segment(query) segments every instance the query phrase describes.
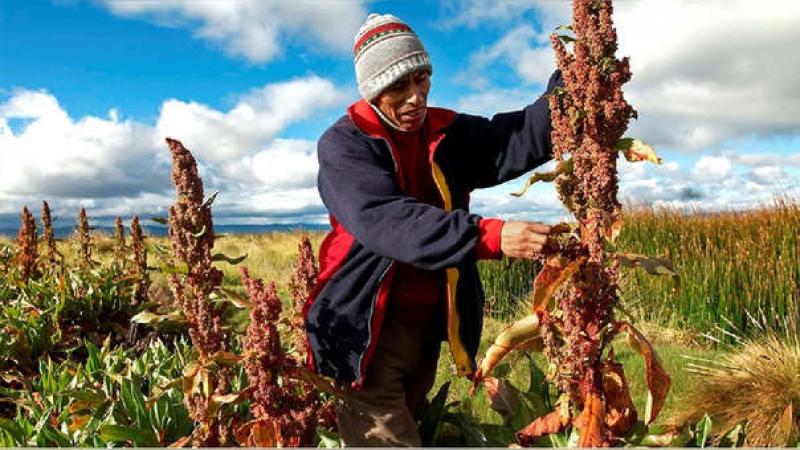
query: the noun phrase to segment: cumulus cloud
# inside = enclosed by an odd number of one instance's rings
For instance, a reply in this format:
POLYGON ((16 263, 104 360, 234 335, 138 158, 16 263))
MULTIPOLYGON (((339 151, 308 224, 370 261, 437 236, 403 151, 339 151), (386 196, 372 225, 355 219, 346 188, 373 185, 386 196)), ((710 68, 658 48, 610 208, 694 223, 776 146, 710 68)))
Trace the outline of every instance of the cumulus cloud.
POLYGON ((483 0, 452 0, 443 3, 440 14, 441 18, 440 22, 447 27, 465 26, 471 28, 475 28, 483 24, 501 25, 524 21, 525 13, 535 11, 545 16, 545 23, 568 23, 570 20, 571 2, 565 1, 549 1, 545 2, 533 0, 495 0, 490 2, 483 0))
POLYGON ((526 80, 532 80, 540 83, 547 80, 555 66, 555 62, 552 50, 542 44, 548 40, 548 35, 537 32, 529 25, 523 25, 510 31, 498 41, 487 47, 483 47, 470 56, 469 67, 459 76, 460 80, 475 88, 484 89, 488 88, 490 84, 486 76, 489 71, 487 67, 494 65, 499 60, 511 66, 519 76, 526 80))
POLYGON ((722 156, 702 156, 696 163, 693 169, 693 174, 696 179, 700 181, 722 181, 730 175, 732 170, 732 163, 730 159, 722 156))
POLYGON ((242 58, 255 63, 265 63, 280 55, 287 39, 293 40, 307 44, 312 48, 322 47, 334 52, 348 52, 352 46, 352 39, 366 13, 363 0, 340 0, 327 2, 307 1, 272 1, 250 0, 207 1, 189 0, 102 0, 102 4, 114 14, 125 17, 140 17, 163 26, 190 28, 195 38, 211 42, 219 46, 229 55, 242 58))
POLYGON ((251 214, 264 218, 273 217, 278 220, 305 219, 319 221, 324 210, 315 188, 317 168, 316 143, 309 140, 280 138, 280 133, 290 126, 343 103, 341 92, 328 80, 312 76, 280 83, 269 84, 243 95, 230 111, 220 111, 205 105, 171 99, 163 102, 160 114, 154 125, 119 119, 119 113, 112 109, 105 118, 91 115, 73 119, 54 96, 44 91, 19 90, 0 103, 0 214, 13 219, 24 204, 36 209, 42 199, 49 200, 55 213, 72 219, 82 205, 94 216, 164 215, 166 207, 173 201, 169 157, 163 139, 170 136, 180 139, 195 155, 207 192, 221 191, 220 199, 215 203, 217 214, 241 217, 251 214))
POLYGON ((239 157, 270 141, 289 124, 305 119, 314 113, 343 103, 346 96, 327 79, 312 76, 266 85, 243 96, 231 110, 224 112, 199 103, 171 99, 163 102, 156 128, 159 142, 165 136, 179 136, 183 143, 210 162, 220 162, 239 157))
POLYGON ((316 142, 307 140, 295 139, 277 139, 266 148, 252 155, 224 164, 221 169, 221 173, 232 183, 236 183, 246 187, 252 187, 257 184, 266 189, 275 190, 282 190, 304 188, 312 188, 316 186, 316 177, 318 170, 318 163, 316 155, 316 142))
POLYGON ((154 162, 149 157, 152 152, 152 129, 139 123, 128 120, 121 122, 113 109, 107 117, 87 116, 74 121, 52 95, 43 91, 18 91, 0 105, 0 144, 3 160, 0 170, 3 191, 8 195, 22 195, 37 194, 45 196, 90 197, 98 198, 158 192, 167 180, 167 176, 152 176, 154 162), (24 119, 26 125, 16 134, 8 123, 15 119, 24 119))
MULTIPOLYGON (((800 54, 792 46, 800 37, 800 2, 785 0, 768 0, 761 2, 746 0, 712 0, 706 1, 676 0, 668 2, 620 2, 615 4, 615 23, 619 34, 620 54, 630 56, 634 78, 626 87, 626 96, 639 112, 640 121, 632 123, 632 132, 646 138, 655 145, 691 152, 720 145, 731 139, 753 135, 800 134, 800 79, 796 75, 800 65, 800 54)), ((505 0, 499 4, 474 0, 466 3, 462 13, 444 21, 463 26, 495 25, 508 23, 505 34, 495 43, 474 53, 469 61, 466 78, 497 61, 510 66, 524 83, 543 83, 544 54, 552 52, 548 43, 542 37, 561 24, 569 21, 569 2, 505 0), (536 11, 539 26, 535 29, 519 23, 526 11, 536 11)), ((478 89, 487 89, 491 86, 485 82, 478 89)), ((490 71, 482 70, 480 74, 491 75, 490 71)))

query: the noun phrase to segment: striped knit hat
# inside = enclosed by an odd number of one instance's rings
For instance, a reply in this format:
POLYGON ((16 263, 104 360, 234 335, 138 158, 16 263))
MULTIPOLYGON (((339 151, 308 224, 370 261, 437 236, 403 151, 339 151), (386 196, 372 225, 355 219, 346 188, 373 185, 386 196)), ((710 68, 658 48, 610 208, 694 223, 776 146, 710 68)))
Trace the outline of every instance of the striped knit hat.
POLYGON ((385 89, 402 77, 419 69, 426 69, 432 72, 432 68, 429 56, 419 38, 409 26, 393 15, 381 15, 373 13, 369 15, 366 21, 359 30, 355 38, 354 53, 355 68, 359 91, 363 98, 369 101, 375 98, 385 89))

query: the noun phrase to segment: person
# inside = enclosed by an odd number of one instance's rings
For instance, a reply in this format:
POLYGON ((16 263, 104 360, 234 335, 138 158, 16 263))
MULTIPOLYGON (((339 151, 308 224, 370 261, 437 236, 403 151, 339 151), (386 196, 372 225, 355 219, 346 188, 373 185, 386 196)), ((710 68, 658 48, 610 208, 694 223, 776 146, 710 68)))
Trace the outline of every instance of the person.
MULTIPOLYGON (((476 368, 475 359, 481 335, 484 297, 476 265, 477 259, 534 258, 549 243, 550 226, 541 223, 484 218, 468 211, 471 190, 494 186, 521 175, 551 159, 550 123, 547 99, 541 98, 522 110, 495 115, 492 120, 427 106, 433 69, 428 54, 414 30, 395 16, 371 14, 355 36, 354 59, 360 99, 349 107, 346 114, 326 130, 318 142, 318 191, 330 214, 331 230, 319 248, 319 279, 304 309, 311 369, 334 378, 343 386, 344 400, 336 411, 339 434, 346 446, 421 446, 417 423, 434 380, 442 340, 448 341, 457 372, 469 377, 476 368)), ((563 83, 557 70, 549 80, 548 91, 563 83)))

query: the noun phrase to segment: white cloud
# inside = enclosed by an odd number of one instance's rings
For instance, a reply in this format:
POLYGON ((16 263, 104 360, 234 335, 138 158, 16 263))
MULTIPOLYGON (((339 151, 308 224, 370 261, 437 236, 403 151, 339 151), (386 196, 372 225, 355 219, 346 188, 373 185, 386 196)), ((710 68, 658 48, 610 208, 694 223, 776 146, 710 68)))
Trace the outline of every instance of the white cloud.
POLYGON ((315 188, 317 168, 316 143, 310 140, 278 138, 287 127, 344 103, 344 96, 329 80, 312 76, 280 83, 269 84, 243 95, 230 111, 220 111, 199 103, 168 100, 163 102, 160 116, 153 125, 120 119, 117 109, 109 110, 108 117, 88 116, 73 119, 53 95, 43 91, 18 90, 0 104, 0 219, 16 216, 23 204, 36 209, 43 198, 50 202, 55 214, 73 218, 81 206, 86 206, 93 217, 138 214, 163 214, 174 195, 169 180, 171 162, 163 140, 166 135, 180 139, 194 154, 207 192, 221 191, 220 199, 215 203, 217 214, 239 217, 252 214, 288 220, 304 217, 318 222, 324 209, 315 188))
POLYGON ((549 39, 546 34, 538 33, 529 25, 523 25, 511 30, 499 40, 490 46, 481 48, 470 56, 469 67, 458 77, 465 83, 474 87, 486 89, 490 85, 486 75, 492 74, 492 66, 501 61, 511 66, 516 73, 524 79, 541 83, 547 81, 555 66, 555 60, 551 48, 542 45, 549 39), (537 45, 530 44, 535 41, 537 45))
POLYGON ((730 175, 732 170, 732 163, 730 159, 722 156, 702 156, 696 163, 693 169, 693 174, 695 178, 701 181, 722 181, 730 175))
POLYGON ((232 183, 238 182, 248 186, 257 184, 266 189, 275 190, 282 190, 302 188, 312 188, 316 186, 316 177, 318 170, 318 163, 316 155, 316 142, 307 140, 289 139, 277 139, 266 148, 250 156, 246 156, 238 160, 224 164, 220 172, 232 183))
POLYGON ((151 129, 133 121, 119 121, 116 113, 112 111, 107 118, 87 116, 75 121, 61 107, 55 97, 45 91, 18 91, 0 106, 0 145, 3 162, 0 166, 0 176, 2 191, 10 195, 38 194, 46 196, 99 197, 115 196, 122 193, 134 195, 159 190, 158 181, 167 181, 167 176, 153 178, 147 174, 154 168, 149 157, 153 153, 151 129), (19 132, 14 133, 8 122, 15 119, 23 119, 28 122, 19 132))
POLYGON ((440 14, 440 21, 445 27, 465 26, 473 28, 485 23, 496 25, 525 21, 525 14, 534 10, 545 16, 545 22, 550 23, 567 24, 570 20, 571 2, 565 1, 507 0, 496 0, 492 1, 480 0, 453 0, 445 3, 440 14))
POLYGON ((352 46, 353 37, 366 15, 363 0, 339 0, 326 2, 310 1, 232 0, 220 1, 198 0, 103 0, 103 4, 114 14, 126 17, 140 17, 163 26, 190 28, 195 38, 209 41, 221 47, 227 54, 256 63, 268 62, 281 54, 285 40, 290 39, 304 43, 313 49, 320 47, 339 52, 348 52, 352 46))
POLYGON ((314 113, 344 103, 345 96, 328 80, 313 76, 264 86, 242 97, 232 109, 226 112, 219 111, 202 104, 171 99, 163 103, 156 128, 159 143, 166 136, 178 137, 185 145, 210 162, 220 162, 245 155, 270 141, 289 124, 307 118, 314 113))
MULTIPOLYGON (((759 2, 748 0, 667 1, 615 2, 614 20, 619 39, 618 55, 631 57, 633 80, 625 86, 626 97, 639 113, 640 120, 632 123, 631 132, 644 138, 656 146, 692 151, 718 146, 730 139, 752 135, 792 134, 800 132, 800 87, 800 53, 794 49, 794 43, 800 40, 800 2, 792 0, 767 0, 759 2)), ((500 75, 493 63, 502 62, 511 67, 524 83, 543 83, 545 54, 552 54, 549 43, 542 38, 557 26, 570 20, 569 2, 505 0, 499 3, 470 0, 449 23, 468 26, 507 24, 505 34, 495 43, 472 54, 465 78, 481 76, 485 83, 476 86, 486 92, 494 89, 484 79, 500 75), (536 31, 521 22, 527 11, 536 11, 539 25, 536 31)))

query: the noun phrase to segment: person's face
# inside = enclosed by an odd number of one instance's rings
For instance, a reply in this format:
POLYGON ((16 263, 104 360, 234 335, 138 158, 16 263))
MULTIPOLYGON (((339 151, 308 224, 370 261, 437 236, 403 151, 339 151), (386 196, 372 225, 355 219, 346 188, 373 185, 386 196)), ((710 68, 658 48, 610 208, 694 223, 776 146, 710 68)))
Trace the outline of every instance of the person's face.
POLYGON ((387 88, 375 99, 375 103, 382 113, 399 128, 407 132, 418 131, 424 122, 426 115, 427 99, 430 88, 430 73, 424 69, 412 73, 402 78, 387 88))

